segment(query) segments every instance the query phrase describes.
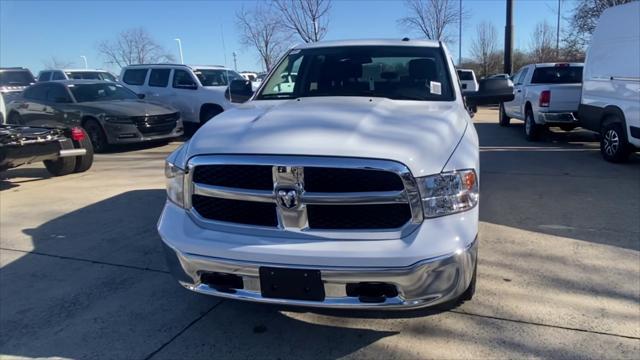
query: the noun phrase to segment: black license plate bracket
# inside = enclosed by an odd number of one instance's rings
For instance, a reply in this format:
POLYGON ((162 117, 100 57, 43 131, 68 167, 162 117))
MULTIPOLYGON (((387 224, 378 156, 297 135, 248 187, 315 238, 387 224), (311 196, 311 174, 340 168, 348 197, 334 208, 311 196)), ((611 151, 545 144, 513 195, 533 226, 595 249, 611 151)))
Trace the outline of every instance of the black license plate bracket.
POLYGON ((261 291, 262 296, 266 298, 274 298, 294 300, 315 301, 323 301, 325 297, 324 287, 319 270, 296 269, 265 267, 259 267, 261 291))

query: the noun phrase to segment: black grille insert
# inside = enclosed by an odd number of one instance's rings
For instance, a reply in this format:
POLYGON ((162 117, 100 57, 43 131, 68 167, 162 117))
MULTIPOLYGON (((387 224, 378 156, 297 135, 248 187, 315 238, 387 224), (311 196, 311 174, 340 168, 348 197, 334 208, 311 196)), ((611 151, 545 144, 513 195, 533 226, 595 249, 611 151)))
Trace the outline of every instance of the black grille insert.
POLYGON ((305 167, 304 172, 305 190, 311 192, 356 192, 379 191, 399 191, 404 189, 403 183, 400 177, 396 174, 391 172, 378 170, 351 169, 335 168, 313 167, 305 167))
POLYGON ((193 182, 211 185, 246 189, 263 190, 273 190, 272 166, 258 165, 200 165, 195 168, 193 176, 193 182))
POLYGON ((276 205, 273 203, 266 203, 225 199, 196 195, 192 195, 192 202, 193 208, 202 216, 208 219, 219 221, 230 222, 250 225, 276 227, 277 225, 276 205))
POLYGON ((411 218, 411 211, 408 204, 378 204, 374 205, 307 205, 309 227, 312 229, 388 229, 399 228, 408 222, 411 218))
POLYGON ((176 127, 180 114, 178 113, 172 113, 170 114, 155 115, 145 116, 135 116, 130 118, 136 125, 139 131, 144 134, 166 134, 171 132, 176 127))

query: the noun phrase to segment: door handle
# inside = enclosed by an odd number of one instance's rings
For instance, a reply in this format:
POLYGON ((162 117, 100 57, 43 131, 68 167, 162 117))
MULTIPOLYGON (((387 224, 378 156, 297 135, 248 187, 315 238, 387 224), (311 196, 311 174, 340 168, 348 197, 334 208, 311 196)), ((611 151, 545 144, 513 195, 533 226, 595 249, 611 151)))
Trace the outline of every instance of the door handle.
POLYGON ((523 91, 521 89, 516 89, 518 90, 515 92, 520 93, 523 91))

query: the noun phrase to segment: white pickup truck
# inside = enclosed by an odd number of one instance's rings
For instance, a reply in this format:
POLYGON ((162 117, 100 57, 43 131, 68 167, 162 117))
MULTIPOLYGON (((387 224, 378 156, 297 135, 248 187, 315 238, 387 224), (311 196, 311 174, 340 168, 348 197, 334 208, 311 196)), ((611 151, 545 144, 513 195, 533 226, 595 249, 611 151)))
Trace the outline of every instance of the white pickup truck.
POLYGON ((545 63, 527 65, 520 69, 512 78, 514 85, 514 100, 500 104, 499 125, 508 126, 512 117, 525 121, 525 137, 531 141, 537 140, 543 129, 550 126, 558 126, 567 132, 578 126, 579 121, 576 116, 580 102, 582 81, 583 63, 545 63))
MULTIPOLYGON (((477 134, 465 106, 509 101, 513 96, 510 85, 493 96, 490 90, 462 95, 451 58, 442 42, 404 39, 320 42, 300 45, 289 50, 246 103, 223 113, 199 129, 193 137, 168 157, 165 170, 168 198, 158 224, 170 269, 185 289, 226 298, 281 304, 341 308, 414 308, 448 301, 471 300, 475 288, 479 214, 479 155, 477 134)), ((228 90, 235 99, 252 93, 251 84, 244 79, 232 81, 228 90)))

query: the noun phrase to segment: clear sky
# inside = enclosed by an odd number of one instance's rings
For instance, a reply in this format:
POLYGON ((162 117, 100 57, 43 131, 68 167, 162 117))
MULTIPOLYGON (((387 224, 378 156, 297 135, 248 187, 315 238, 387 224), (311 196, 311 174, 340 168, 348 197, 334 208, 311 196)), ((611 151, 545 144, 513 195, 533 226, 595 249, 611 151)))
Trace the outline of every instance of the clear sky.
MULTIPOLYGON (((175 59, 179 60, 176 38, 182 39, 185 64, 224 64, 233 67, 231 52, 238 53, 238 70, 259 70, 261 66, 254 50, 240 46, 235 21, 235 12, 243 6, 249 7, 253 5, 253 1, 132 1, 20 1, 0 0, 0 66, 26 66, 36 74, 52 56, 83 68, 82 55, 86 56, 90 67, 117 70, 108 66, 96 51, 97 41, 112 39, 122 30, 135 27, 144 27, 159 44, 175 54, 175 59), (226 51, 223 51, 223 36, 226 51)), ((397 20, 407 14, 402 0, 334 0, 330 15, 329 30, 325 40, 343 39, 419 37, 417 33, 410 33, 398 26, 397 20)), ((557 0, 514 0, 515 46, 523 50, 529 46, 531 33, 537 22, 547 20, 555 29, 557 0)), ((499 43, 503 44, 505 17, 505 0, 461 0, 470 17, 463 23, 462 46, 463 56, 468 56, 476 25, 482 21, 490 21, 497 27, 499 43)), ((567 16, 574 5, 574 0, 562 0, 563 16, 567 16)), ((457 60, 458 44, 448 44, 453 56, 457 60)), ((457 39, 457 26, 451 30, 457 39)))

